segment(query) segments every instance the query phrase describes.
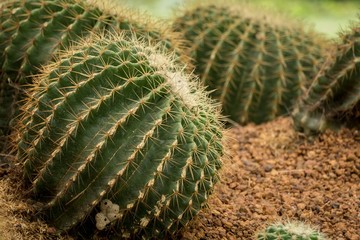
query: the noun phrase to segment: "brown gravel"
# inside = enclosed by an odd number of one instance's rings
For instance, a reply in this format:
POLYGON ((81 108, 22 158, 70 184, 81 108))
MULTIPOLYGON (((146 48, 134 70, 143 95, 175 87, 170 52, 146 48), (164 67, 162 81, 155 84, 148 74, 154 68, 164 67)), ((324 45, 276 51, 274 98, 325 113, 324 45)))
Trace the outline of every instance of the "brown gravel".
POLYGON ((183 235, 183 239, 252 239, 256 230, 264 226, 268 222, 283 219, 288 219, 304 221, 316 226, 331 239, 339 240, 343 239, 360 240, 360 144, 359 133, 355 130, 344 129, 337 133, 333 132, 328 132, 311 141, 293 131, 291 119, 283 118, 260 126, 249 125, 245 127, 237 127, 230 130, 229 158, 224 160, 224 168, 222 172, 222 182, 216 186, 215 193, 209 201, 210 209, 200 213, 197 220, 190 224, 187 230, 183 235))
MULTIPOLYGON (((205 239, 252 239, 256 230, 269 222, 281 219, 301 220, 316 226, 331 239, 338 240, 346 239, 353 240, 360 240, 360 134, 355 130, 345 129, 337 133, 333 132, 328 132, 311 141, 306 139, 292 130, 291 119, 283 118, 260 126, 249 125, 245 127, 237 127, 229 130, 229 158, 224 160, 224 166, 222 172, 222 182, 217 185, 209 203, 210 208, 200 213, 196 220, 190 224, 182 236, 182 240, 205 239)), ((59 236, 55 234, 53 229, 33 217, 35 212, 32 202, 19 194, 20 186, 21 166, 5 163, 0 175, 0 240, 17 239, 73 239, 66 236, 59 236)))

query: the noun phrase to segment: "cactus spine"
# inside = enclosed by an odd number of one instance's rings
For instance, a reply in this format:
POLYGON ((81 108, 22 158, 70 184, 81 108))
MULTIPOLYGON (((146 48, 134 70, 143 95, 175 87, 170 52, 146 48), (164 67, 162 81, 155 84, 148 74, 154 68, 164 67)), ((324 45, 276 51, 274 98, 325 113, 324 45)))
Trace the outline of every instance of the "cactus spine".
MULTIPOLYGON (((32 192, 47 204, 43 211, 51 223, 59 229, 68 230, 82 222, 88 216, 92 216, 102 199, 107 199, 119 206, 119 216, 110 224, 120 236, 144 235, 162 237, 167 234, 174 234, 192 218, 204 206, 214 184, 218 179, 217 172, 221 165, 222 147, 221 143, 222 131, 218 112, 204 92, 199 89, 192 75, 185 74, 175 62, 175 57, 166 55, 155 47, 145 45, 134 39, 128 39, 124 36, 102 37, 96 36, 91 39, 81 43, 60 56, 58 61, 49 65, 36 81, 27 103, 23 109, 24 115, 20 129, 20 136, 18 156, 25 161, 25 179, 32 184, 32 192)), ((97 224, 104 227, 104 222, 97 224)))
POLYGON ((176 19, 173 25, 174 30, 180 33, 189 42, 189 54, 195 61, 196 73, 200 75, 202 81, 210 90, 214 90, 212 96, 221 102, 224 114, 229 116, 233 120, 242 124, 249 122, 261 123, 273 119, 277 116, 287 114, 299 97, 309 85, 311 77, 315 75, 325 53, 326 41, 316 33, 302 28, 298 23, 291 24, 288 20, 279 18, 270 13, 261 13, 261 10, 246 5, 237 7, 232 6, 226 7, 215 5, 200 6, 188 11, 182 16, 176 19))
POLYGON ((257 232, 255 239, 258 240, 290 240, 294 239, 299 240, 325 240, 325 237, 318 231, 313 229, 309 226, 301 222, 296 222, 292 221, 284 224, 280 223, 273 224, 269 226, 264 230, 257 232))
POLYGON ((303 131, 307 134, 315 134, 323 131, 328 128, 337 128, 344 122, 359 123, 360 117, 360 33, 360 20, 352 26, 350 31, 345 32, 340 35, 341 41, 334 48, 332 53, 323 65, 320 71, 314 79, 312 84, 295 109, 292 116, 294 121, 294 125, 299 131, 303 131))

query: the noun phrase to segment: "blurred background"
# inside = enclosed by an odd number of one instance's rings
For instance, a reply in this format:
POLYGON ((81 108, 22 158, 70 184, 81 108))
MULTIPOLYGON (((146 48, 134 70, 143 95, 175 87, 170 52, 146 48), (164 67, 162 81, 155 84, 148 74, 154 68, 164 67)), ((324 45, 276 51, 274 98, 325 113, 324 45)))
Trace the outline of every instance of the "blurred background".
MULTIPOLYGON (((317 30, 326 34, 331 37, 336 37, 338 32, 342 29, 346 28, 350 20, 356 20, 358 12, 360 15, 360 0, 246 0, 249 2, 285 13, 297 19, 299 19, 313 25, 317 30)), ((177 7, 183 6, 187 0, 125 0, 132 6, 148 12, 149 14, 154 15, 160 18, 167 18, 171 17, 177 7)), ((219 0, 219 2, 225 1, 227 0, 219 0)))

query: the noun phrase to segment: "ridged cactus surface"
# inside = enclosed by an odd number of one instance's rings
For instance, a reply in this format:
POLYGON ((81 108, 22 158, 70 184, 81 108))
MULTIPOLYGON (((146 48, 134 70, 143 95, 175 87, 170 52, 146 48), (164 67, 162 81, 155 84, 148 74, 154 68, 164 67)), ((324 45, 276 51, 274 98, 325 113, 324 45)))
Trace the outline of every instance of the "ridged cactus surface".
MULTIPOLYGON (((111 30, 127 32, 135 32, 139 38, 144 38, 152 42, 160 43, 170 50, 174 50, 180 55, 180 44, 176 37, 162 26, 161 23, 155 24, 156 22, 146 18, 146 16, 138 17, 138 14, 133 11, 108 0, 101 1, 93 0, 11 0, 0 6, 0 92, 9 91, 16 91, 10 89, 6 82, 10 81, 12 86, 23 90, 25 85, 31 82, 30 75, 37 74, 42 65, 48 63, 58 51, 66 49, 76 41, 87 36, 91 33, 111 30)), ((4 132, 9 132, 8 125, 14 115, 0 113, 1 130, 4 132)), ((14 108, 10 111, 16 111, 17 107, 15 103, 22 98, 20 94, 18 97, 13 99, 2 99, 4 106, 12 105, 14 108)), ((9 109, 1 107, 0 111, 9 109)))
POLYGON ((127 30, 133 30, 138 34, 155 41, 162 41, 168 48, 175 49, 178 47, 176 42, 172 38, 173 35, 164 29, 158 28, 150 21, 140 21, 133 17, 130 10, 116 5, 107 0, 103 1, 89 0, 13 0, 13 1, 1 7, 0 16, 0 65, 3 72, 11 76, 14 82, 17 77, 21 81, 28 81, 26 77, 37 72, 41 65, 45 64, 52 59, 54 53, 60 49, 65 49, 70 46, 73 42, 90 34, 96 32, 102 32, 105 30, 114 29, 122 31, 127 30))
MULTIPOLYGON (((119 212, 111 212, 118 214, 111 223, 104 220, 96 225, 100 229, 108 227, 121 236, 132 237, 139 235, 159 238, 176 233, 183 226, 206 204, 206 200, 218 178, 217 171, 221 167, 222 145, 222 128, 217 110, 192 76, 179 71, 185 67, 175 65, 175 58, 133 39, 128 39, 123 36, 103 37, 96 36, 91 39, 81 43, 59 57, 58 61, 47 66, 34 85, 27 103, 23 108, 24 115, 19 133, 20 139, 18 157, 24 161, 26 181, 31 183, 33 194, 46 203, 43 212, 50 223, 60 230, 67 230, 100 212, 98 206, 102 200, 107 199, 119 206, 119 212)), ((95 220, 89 220, 91 226, 95 230, 95 220)))
POLYGON ((264 230, 257 232, 255 239, 258 240, 325 240, 325 237, 318 231, 313 229, 309 226, 301 222, 296 222, 292 221, 284 224, 280 223, 273 224, 269 226, 264 230))
POLYGON ((323 131, 328 128, 339 127, 342 123, 347 122, 351 124, 357 122, 359 127, 360 113, 360 21, 354 23, 350 30, 345 32, 340 35, 340 41, 335 48, 314 79, 312 84, 300 102, 298 107, 293 111, 293 118, 295 126, 298 130, 303 131, 307 134, 315 134, 323 131))
POLYGON ((318 67, 322 61, 327 43, 323 38, 316 33, 305 29, 298 23, 294 23, 290 20, 248 5, 232 6, 212 4, 195 7, 187 11, 174 21, 173 29, 181 34, 188 41, 189 55, 194 59, 195 71, 201 78, 201 82, 207 86, 209 90, 215 90, 211 95, 222 103, 223 113, 235 121, 242 124, 249 122, 261 123, 273 119, 277 116, 290 113, 293 105, 309 85, 312 78, 318 71, 318 67))

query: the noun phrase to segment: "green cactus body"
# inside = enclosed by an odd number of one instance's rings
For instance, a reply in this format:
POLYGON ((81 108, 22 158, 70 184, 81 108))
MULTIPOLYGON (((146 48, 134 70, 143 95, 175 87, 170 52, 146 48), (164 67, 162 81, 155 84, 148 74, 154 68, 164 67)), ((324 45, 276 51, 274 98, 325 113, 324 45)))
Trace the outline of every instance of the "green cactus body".
POLYGON ((250 122, 260 123, 271 120, 280 115, 288 114, 294 104, 310 83, 309 79, 317 72, 325 52, 326 41, 316 33, 305 30, 296 23, 292 24, 286 19, 281 20, 273 14, 263 13, 258 9, 253 9, 249 6, 226 6, 208 5, 194 8, 175 20, 172 28, 181 34, 189 42, 189 55, 194 59, 195 73, 199 74, 203 83, 207 86, 209 90, 214 90, 212 96, 221 102, 224 114, 234 121, 243 124, 250 122))
POLYGON ((257 232, 255 239, 258 240, 326 240, 322 234, 301 222, 288 222, 284 224, 280 223, 273 224, 269 226, 264 230, 257 232))
POLYGON ((356 22, 349 32, 346 32, 341 35, 341 42, 335 46, 332 53, 322 67, 320 71, 313 80, 312 84, 295 109, 293 115, 294 124, 297 129, 308 134, 315 134, 323 131, 328 128, 337 128, 344 122, 359 122, 360 118, 360 34, 360 22, 356 22))
MULTIPOLYGON (((171 51, 175 50, 180 57, 180 45, 175 34, 171 34, 169 30, 161 27, 157 28, 161 24, 156 25, 154 21, 140 21, 136 19, 137 14, 133 13, 127 9, 117 6, 109 1, 85 0, 12 0, 0 7, 0 70, 1 81, 11 81, 13 85, 17 85, 21 89, 25 88, 26 84, 31 83, 30 75, 37 74, 41 67, 53 58, 54 54, 59 51, 65 50, 78 40, 87 36, 92 33, 114 30, 116 31, 135 32, 141 38, 147 39, 151 42, 160 42, 171 51)), ((1 115, 0 121, 5 123, 3 130, 8 132, 8 122, 12 119, 11 115, 1 115)), ((14 106, 16 101, 22 99, 21 95, 12 102, 3 103, 6 105, 10 105, 14 106)), ((1 83, 0 87, 0 91, 7 91, 1 87, 6 83, 1 83)))
POLYGON ((175 59, 158 52, 155 47, 147 46, 133 39, 129 40, 123 36, 107 38, 96 36, 92 39, 82 43, 60 56, 58 61, 49 65, 39 77, 29 96, 28 103, 23 107, 24 115, 21 126, 18 156, 25 161, 25 179, 32 184, 33 193, 45 202, 46 206, 43 211, 50 223, 62 230, 69 230, 83 221, 95 211, 97 206, 104 197, 120 206, 118 220, 111 224, 117 234, 124 236, 144 235, 161 237, 167 234, 174 234, 204 207, 209 194, 218 178, 217 172, 221 165, 222 147, 222 127, 219 120, 219 115, 209 99, 203 91, 197 88, 196 80, 188 80, 194 76, 181 72, 175 63, 175 59))

